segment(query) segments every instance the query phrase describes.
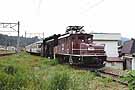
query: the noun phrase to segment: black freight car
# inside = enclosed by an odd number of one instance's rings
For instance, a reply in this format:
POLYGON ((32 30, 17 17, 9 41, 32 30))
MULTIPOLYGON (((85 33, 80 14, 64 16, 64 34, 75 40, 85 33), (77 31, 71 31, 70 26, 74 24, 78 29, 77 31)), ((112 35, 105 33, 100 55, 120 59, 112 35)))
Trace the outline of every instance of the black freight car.
POLYGON ((106 59, 106 55, 104 49, 104 45, 97 45, 94 43, 93 42, 93 35, 85 33, 84 34, 83 26, 69 26, 66 31, 66 34, 60 35, 54 35, 47 38, 43 40, 42 51, 42 56, 53 58, 58 58, 59 62, 62 63, 67 63, 79 65, 78 64, 84 65, 95 66, 103 66, 103 64, 106 59))

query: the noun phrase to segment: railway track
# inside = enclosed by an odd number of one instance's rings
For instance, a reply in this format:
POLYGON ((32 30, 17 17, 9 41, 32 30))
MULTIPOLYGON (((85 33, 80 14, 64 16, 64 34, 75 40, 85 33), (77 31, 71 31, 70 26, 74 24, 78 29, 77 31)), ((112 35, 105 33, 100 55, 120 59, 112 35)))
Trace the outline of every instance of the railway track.
POLYGON ((2 53, 4 54, 0 54, 0 57, 5 56, 7 56, 12 55, 17 53, 2 53))
POLYGON ((124 76, 119 74, 121 73, 118 73, 110 72, 103 70, 105 69, 99 68, 101 69, 95 68, 84 67, 80 66, 82 67, 74 66, 73 67, 73 68, 83 70, 92 71, 90 72, 94 72, 98 75, 97 76, 104 78, 110 78, 115 82, 117 82, 123 85, 129 86, 128 85, 128 83, 121 80, 120 78, 124 76))
POLYGON ((119 78, 123 77, 120 75, 108 72, 97 70, 96 72, 100 77, 107 78, 112 78, 112 80, 119 83, 127 86, 128 84, 128 83, 123 81, 119 78))

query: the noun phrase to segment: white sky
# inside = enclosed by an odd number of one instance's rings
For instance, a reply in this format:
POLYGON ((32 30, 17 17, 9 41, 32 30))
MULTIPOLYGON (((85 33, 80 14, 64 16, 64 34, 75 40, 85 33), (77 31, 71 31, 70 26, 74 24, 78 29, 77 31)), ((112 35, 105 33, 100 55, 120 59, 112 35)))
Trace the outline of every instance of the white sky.
POLYGON ((135 37, 135 0, 1 0, 0 3, 0 22, 16 22, 19 20, 21 24, 21 36, 25 31, 30 32, 38 32, 42 33, 43 32, 45 33, 45 37, 53 34, 64 33, 66 29, 67 26, 72 25, 81 25, 85 26, 85 31, 89 33, 89 32, 94 31, 94 32, 115 33, 122 33, 122 36, 129 37, 129 38, 134 37, 135 37))

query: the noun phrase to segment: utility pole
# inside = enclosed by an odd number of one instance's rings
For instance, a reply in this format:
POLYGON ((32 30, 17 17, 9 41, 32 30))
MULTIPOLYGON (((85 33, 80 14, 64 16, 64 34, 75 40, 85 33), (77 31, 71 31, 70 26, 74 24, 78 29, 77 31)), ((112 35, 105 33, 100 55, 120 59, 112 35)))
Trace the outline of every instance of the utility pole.
POLYGON ((17 53, 19 53, 20 49, 19 51, 20 47, 20 22, 19 21, 16 23, 0 23, 0 28, 5 28, 9 29, 9 28, 13 30, 3 31, 5 30, 0 30, 0 32, 17 32, 18 34, 17 39, 17 43, 16 47, 17 49, 17 53), (16 31, 15 27, 18 26, 16 31))
POLYGON ((25 47, 27 44, 26 32, 27 33, 25 30, 25 47))
POLYGON ((17 45, 17 53, 21 52, 20 51, 20 46, 19 48, 20 42, 20 22, 18 21, 17 25, 18 23, 18 32, 17 30, 18 34, 17 45))
POLYGON ((44 31, 43 33, 43 40, 44 38, 44 31))

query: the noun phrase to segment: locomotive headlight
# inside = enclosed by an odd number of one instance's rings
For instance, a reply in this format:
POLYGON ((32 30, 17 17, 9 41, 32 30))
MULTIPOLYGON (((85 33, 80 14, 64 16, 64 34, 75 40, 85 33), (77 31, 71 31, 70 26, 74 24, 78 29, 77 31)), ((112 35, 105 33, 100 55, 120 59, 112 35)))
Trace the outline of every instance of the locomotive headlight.
POLYGON ((88 47, 88 50, 92 51, 95 50, 93 47, 88 47))

